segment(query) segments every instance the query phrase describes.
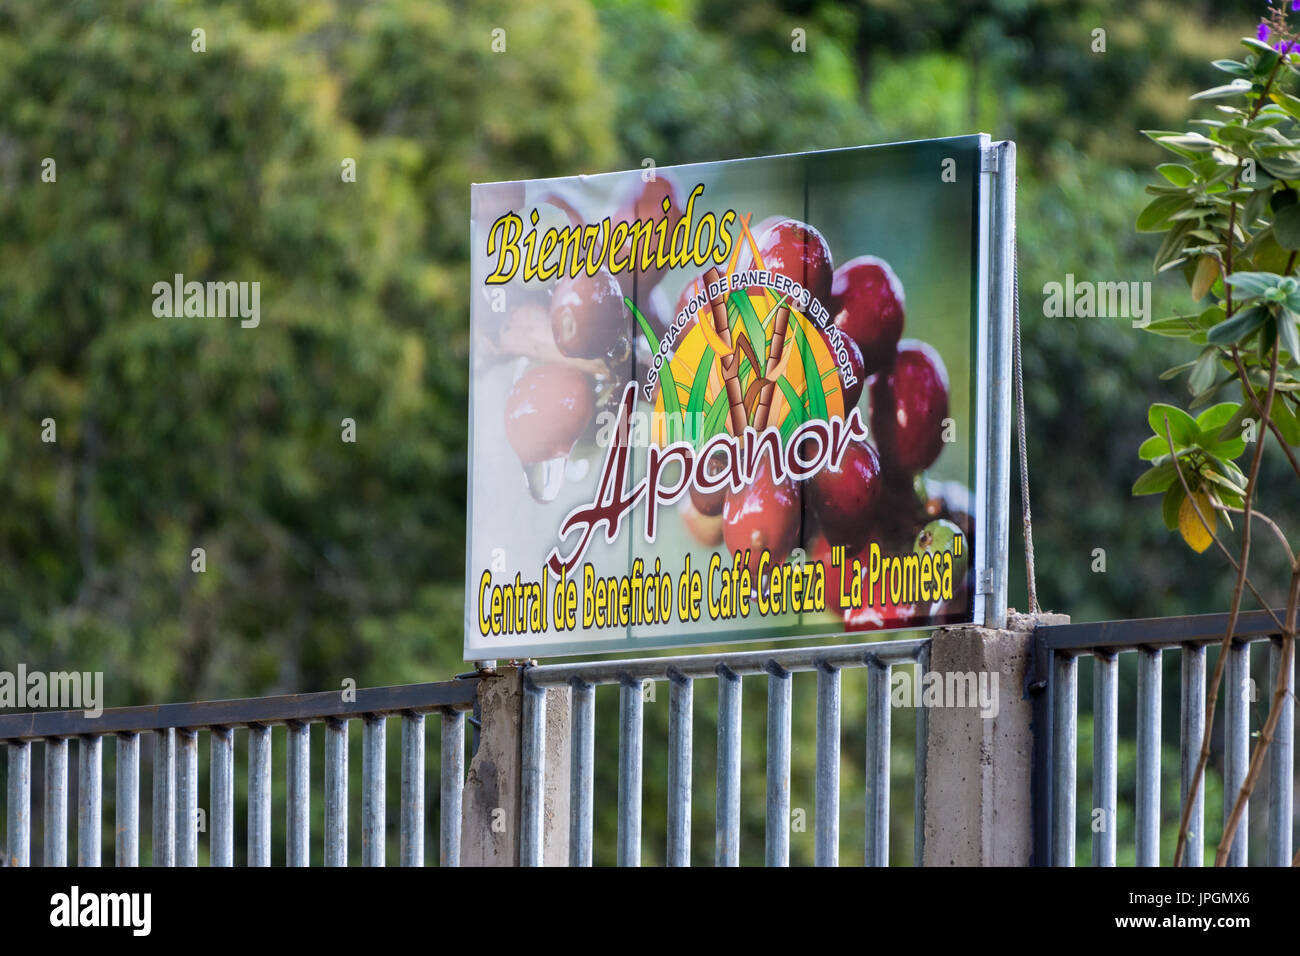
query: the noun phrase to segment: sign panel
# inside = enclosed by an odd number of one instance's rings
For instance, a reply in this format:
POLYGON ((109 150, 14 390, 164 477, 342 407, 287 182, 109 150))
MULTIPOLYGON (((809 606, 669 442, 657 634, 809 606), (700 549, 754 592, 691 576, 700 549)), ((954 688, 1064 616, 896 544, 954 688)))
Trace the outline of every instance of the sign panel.
POLYGON ((975 568, 983 567, 987 417, 991 401, 982 350, 988 291, 988 175, 980 170, 987 136, 967 137, 539 181, 474 185, 472 192, 471 398, 465 625, 465 659, 515 658, 815 636, 971 622, 976 612, 975 568))

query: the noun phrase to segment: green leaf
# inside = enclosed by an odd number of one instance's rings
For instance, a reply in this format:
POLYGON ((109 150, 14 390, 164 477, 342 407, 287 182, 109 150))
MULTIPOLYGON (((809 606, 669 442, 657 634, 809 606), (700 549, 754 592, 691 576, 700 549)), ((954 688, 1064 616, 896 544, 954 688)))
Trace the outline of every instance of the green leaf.
POLYGON ((1236 491, 1244 491, 1249 481, 1238 467, 1230 462, 1226 462, 1211 455, 1207 457, 1208 468, 1202 471, 1203 477, 1236 491))
POLYGON ((1243 37, 1240 42, 1245 46, 1259 54, 1264 55, 1276 52, 1270 45, 1255 38, 1247 37, 1243 37))
POLYGON ((1289 250, 1300 250, 1300 204, 1290 204, 1282 208, 1275 214, 1273 227, 1276 239, 1281 246, 1289 250))
POLYGON ((1154 435, 1145 440, 1139 448, 1139 457, 1143 460, 1154 461, 1163 455, 1167 457, 1169 448, 1167 440, 1164 436, 1154 435))
POLYGON ((1155 256, 1154 267, 1157 273, 1178 263, 1182 254, 1185 241, 1193 228, 1192 224, 1184 221, 1174 225, 1166 235, 1155 256))
POLYGON ((1213 66, 1221 71, 1237 77, 1249 79, 1252 75, 1250 68, 1244 63, 1230 59, 1220 59, 1212 62, 1213 66))
POLYGON ((1189 195, 1171 195, 1167 196, 1159 196, 1144 208, 1137 218, 1136 229, 1140 232, 1157 232, 1167 228, 1173 214, 1192 205, 1195 199, 1189 195))
POLYGON ((1253 87, 1249 79, 1237 79, 1228 84, 1208 89, 1192 95, 1189 99, 1194 100, 1202 100, 1215 99, 1245 94, 1253 87))
POLYGON ((1183 363, 1164 370, 1158 378, 1162 381, 1166 381, 1174 378, 1179 374, 1193 367, 1196 363, 1193 361, 1183 363))
POLYGON ((1193 417, 1178 407, 1162 403, 1151 405, 1148 416, 1148 422, 1154 434, 1162 438, 1166 437, 1166 420, 1168 420, 1169 430, 1176 447, 1183 447, 1193 444, 1199 434, 1199 429, 1193 417))
POLYGON ((805 410, 804 402, 784 376, 778 379, 777 384, 781 389, 792 412, 786 420, 795 419, 796 426, 808 420, 808 416, 805 410))
POLYGON ((1174 463, 1170 461, 1150 469, 1137 479, 1132 488, 1132 495, 1141 496, 1164 492, 1172 485, 1177 482, 1177 473, 1174 463))
POLYGON ((1209 330, 1206 340, 1215 345, 1226 345, 1240 341, 1257 330, 1269 316, 1268 310, 1257 305, 1243 310, 1232 317, 1209 330))
POLYGON ((1203 411, 1196 419, 1200 432, 1195 443, 1216 458, 1228 460, 1237 458, 1244 453, 1246 446, 1240 434, 1240 424, 1233 430, 1227 430, 1229 425, 1238 420, 1242 407, 1238 402, 1223 402, 1203 411))
POLYGON ((1180 483, 1176 483, 1165 492, 1162 502, 1162 517, 1168 530, 1174 531, 1178 530, 1178 515, 1185 493, 1180 483))
POLYGON ((1142 329, 1150 333, 1172 338, 1185 338, 1200 330, 1191 318, 1182 316, 1173 316, 1151 322, 1142 329))
MULTIPOLYGON (((729 300, 734 301, 743 322, 746 335, 754 349, 760 363, 766 363, 767 357, 767 340, 762 323, 757 316, 747 293, 742 290, 737 290, 729 293, 729 300)), ((757 376, 762 376, 766 371, 765 367, 754 371, 757 376)))
MULTIPOLYGON (((682 422, 680 400, 675 380, 668 361, 664 361, 660 373, 660 385, 664 400, 664 409, 667 419, 670 441, 674 438, 672 434, 674 423, 682 422)), ((640 326, 654 356, 659 352, 660 344, 652 326, 639 310, 631 298, 624 297, 624 301, 640 326)))
POLYGON ((1215 443, 1224 443, 1235 438, 1240 439, 1243 430, 1242 426, 1245 419, 1254 416, 1250 404, 1243 403, 1238 405, 1236 411, 1220 429, 1215 437, 1215 443))
POLYGON ((1274 273, 1268 272, 1250 272, 1240 271, 1233 273, 1226 278, 1226 283, 1243 294, 1247 297, 1257 297, 1262 296, 1279 287, 1282 281, 1282 277, 1274 273))
POLYGON ((1205 348, 1196 361, 1189 376, 1188 386, 1193 395, 1198 395, 1213 385, 1217 371, 1217 348, 1213 347, 1205 348))
POLYGON ((700 359, 691 388, 686 409, 688 414, 695 415, 705 411, 706 393, 715 354, 711 346, 706 345, 700 359))
POLYGON ((726 429, 725 422, 730 409, 729 400, 724 388, 715 398, 706 415, 698 447, 702 448, 705 443, 717 435, 722 434, 726 429))
POLYGON ((824 390, 821 379, 817 372, 816 363, 811 346, 802 328, 802 323, 792 321, 791 326, 793 328, 806 383, 806 394, 808 398, 811 418, 825 420, 828 416, 824 390))
POLYGON ((1156 168, 1169 182, 1178 187, 1185 187, 1192 183, 1196 178, 1193 170, 1185 165, 1173 163, 1159 164, 1156 168))
POLYGON ((1243 212, 1243 222, 1246 226, 1250 226, 1263 215, 1269 201, 1270 189, 1266 188, 1257 188, 1251 198, 1246 201, 1243 212))
POLYGON ((1287 402, 1283 399, 1275 399, 1270 415, 1271 419, 1277 426, 1287 444, 1300 446, 1300 423, 1287 402))
POLYGON ((1261 156, 1258 164, 1277 179, 1293 179, 1300 176, 1300 162, 1269 156, 1261 156))
POLYGON ((1218 390, 1227 379, 1216 382, 1206 389, 1196 394, 1191 400, 1188 405, 1189 411, 1194 411, 1207 407, 1214 399, 1218 390))
POLYGON ((1297 332, 1297 322, 1300 322, 1300 317, 1289 308, 1283 308, 1281 314, 1277 316, 1278 336, 1281 346, 1294 358, 1300 358, 1300 336, 1297 332))

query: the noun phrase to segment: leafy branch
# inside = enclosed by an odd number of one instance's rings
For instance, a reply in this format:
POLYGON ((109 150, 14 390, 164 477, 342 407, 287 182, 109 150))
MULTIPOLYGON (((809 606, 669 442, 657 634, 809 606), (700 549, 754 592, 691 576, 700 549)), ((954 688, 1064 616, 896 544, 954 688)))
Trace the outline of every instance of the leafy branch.
POLYGON ((1164 520, 1198 554, 1215 544, 1236 574, 1222 647, 1207 693, 1206 722, 1195 772, 1182 810, 1174 862, 1179 865, 1185 852, 1190 816, 1208 765, 1214 710, 1247 589, 1277 624, 1284 650, 1268 716, 1253 750, 1247 777, 1233 800, 1215 862, 1224 865, 1286 701, 1300 599, 1300 569, 1295 548, 1279 524, 1256 507, 1266 437, 1272 435, 1300 482, 1300 423, 1295 412, 1300 395, 1300 279, 1295 274, 1300 235, 1300 103, 1295 93, 1300 61, 1284 12, 1276 8, 1257 38, 1245 38, 1246 57, 1213 62, 1231 81, 1193 95, 1193 101, 1214 103, 1217 116, 1194 121, 1199 131, 1146 131, 1146 135, 1178 159, 1156 167, 1165 182, 1147 189, 1154 197, 1137 218, 1138 231, 1164 234, 1154 262, 1157 273, 1180 267, 1195 299, 1204 306, 1197 316, 1177 316, 1150 324, 1150 332, 1184 340, 1199 350, 1195 358, 1166 371, 1162 379, 1187 374, 1188 410, 1159 402, 1147 414, 1153 433, 1138 450, 1149 466, 1133 485, 1134 495, 1161 494, 1164 520), (1281 620, 1249 575, 1253 525, 1258 521, 1269 528, 1282 545, 1291 569, 1286 608, 1281 620), (1219 520, 1231 530, 1233 513, 1242 517, 1239 555, 1235 558, 1218 533, 1219 520), (1242 401, 1216 401, 1227 388, 1240 391, 1242 401), (1254 444, 1248 474, 1235 463, 1254 444))

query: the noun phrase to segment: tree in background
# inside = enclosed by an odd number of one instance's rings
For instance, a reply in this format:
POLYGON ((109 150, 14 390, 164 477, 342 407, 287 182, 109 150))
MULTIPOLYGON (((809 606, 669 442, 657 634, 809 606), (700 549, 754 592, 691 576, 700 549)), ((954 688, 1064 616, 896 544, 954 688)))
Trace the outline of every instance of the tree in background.
MULTIPOLYGON (((0 501, 0 662, 65 663, 107 672, 109 704, 239 695, 444 678, 459 668, 463 587, 469 183, 668 164, 982 131, 1019 140, 1022 315, 1041 601, 1083 619, 1188 612, 1226 607, 1232 587, 1211 561, 1167 550, 1160 526, 1135 519, 1126 493, 1141 464, 1112 451, 1136 446, 1145 428, 1133 408, 1177 397, 1181 383, 1158 382, 1162 348, 1121 320, 1045 318, 1040 290, 1069 273, 1102 281, 1142 280, 1154 244, 1130 232, 1157 148, 1131 130, 1175 127, 1212 72, 1206 62, 1251 27, 1260 3, 1060 2, 864 3, 686 0, 450 4, 439 0, 240 0, 234 3, 79 0, 52 6, 0 0, 0 501), (189 281, 260 281, 263 321, 251 330, 230 319, 154 317, 151 287, 179 272, 189 281), (206 572, 191 572, 193 548, 206 549, 206 572), (57 161, 57 182, 41 182, 44 158, 57 161), (41 441, 44 418, 56 420, 57 443, 41 441), (342 441, 343 418, 355 420, 356 443, 342 441), (356 182, 343 181, 343 160, 355 159, 356 182), (1095 549, 1105 550, 1108 573, 1095 572, 1095 549), (202 28, 206 52, 194 52, 193 30, 202 28)), ((662 753, 647 749, 646 846, 662 846, 662 753)), ((746 761, 761 759, 762 695, 748 694, 746 761)), ((1161 315, 1191 309, 1188 295, 1167 275, 1155 287, 1161 315)), ((861 696, 845 690, 846 754, 861 746, 861 696)), ((746 796, 746 851, 761 844, 761 802, 746 796)), ((701 747, 696 807, 710 807, 708 748, 701 747)), ((1266 461, 1259 480, 1264 495, 1286 478, 1266 461)), ((796 791, 814 755, 795 750, 796 791)), ((701 698, 699 740, 707 739, 710 708, 701 698)), ((908 820, 892 844, 906 856, 908 820)), ((650 740, 661 708, 647 707, 650 740)), ((861 833, 844 828, 845 852, 861 833)))

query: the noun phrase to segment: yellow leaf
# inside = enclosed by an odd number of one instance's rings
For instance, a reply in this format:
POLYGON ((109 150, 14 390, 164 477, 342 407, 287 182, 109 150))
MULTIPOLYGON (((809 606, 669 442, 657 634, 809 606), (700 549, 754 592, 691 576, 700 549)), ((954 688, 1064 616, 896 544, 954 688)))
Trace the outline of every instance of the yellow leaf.
POLYGON ((1185 497, 1179 509, 1178 518, 1178 527, 1183 538, 1190 548, 1199 554, 1208 549, 1213 542, 1212 536, 1196 513, 1196 507, 1200 508, 1201 513, 1213 529, 1216 519, 1209 497, 1202 492, 1196 492, 1190 497, 1185 497), (1195 498, 1196 506, 1191 502, 1195 498))

